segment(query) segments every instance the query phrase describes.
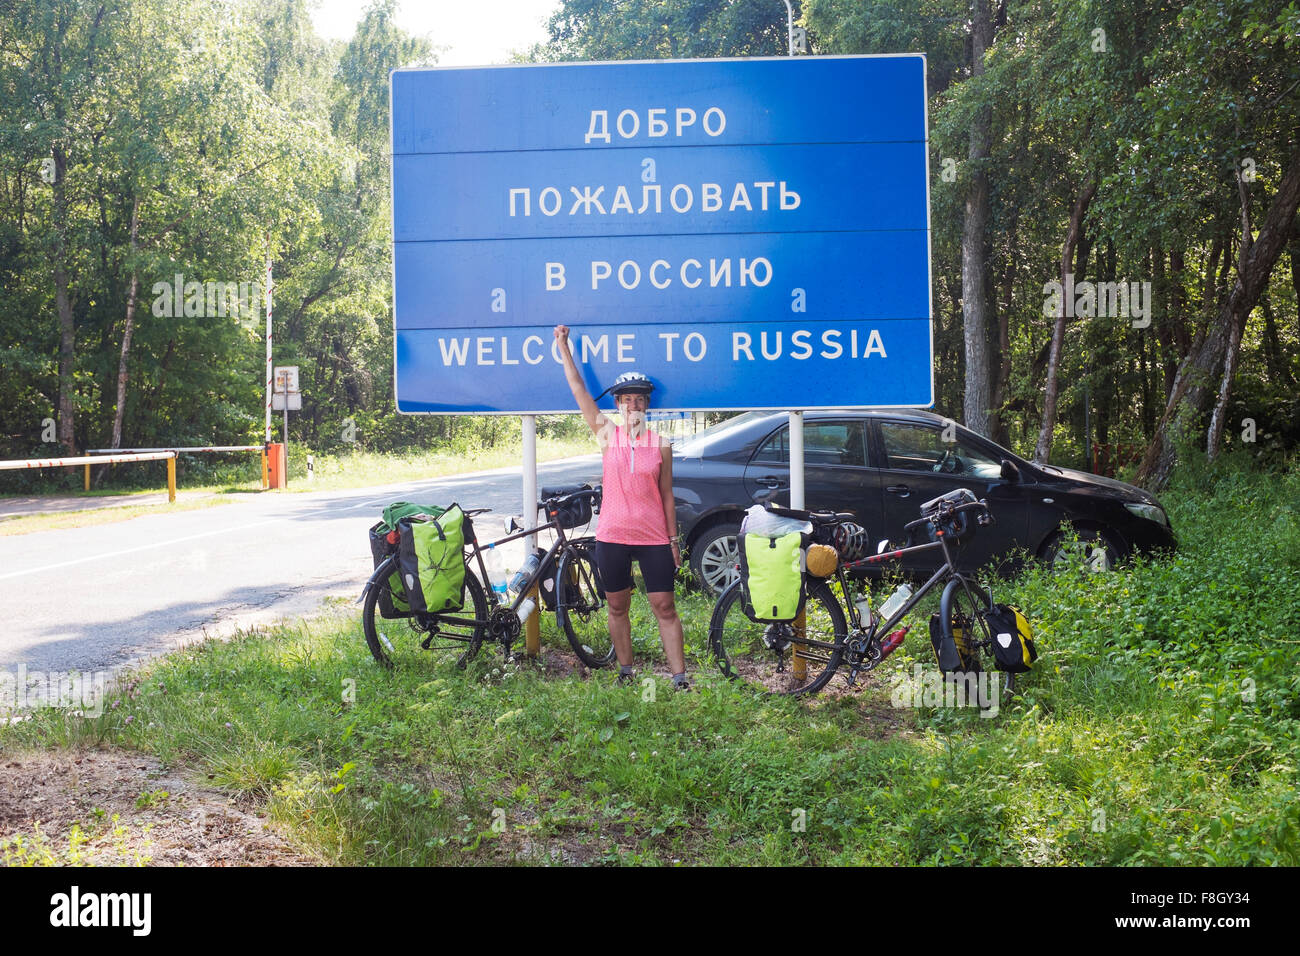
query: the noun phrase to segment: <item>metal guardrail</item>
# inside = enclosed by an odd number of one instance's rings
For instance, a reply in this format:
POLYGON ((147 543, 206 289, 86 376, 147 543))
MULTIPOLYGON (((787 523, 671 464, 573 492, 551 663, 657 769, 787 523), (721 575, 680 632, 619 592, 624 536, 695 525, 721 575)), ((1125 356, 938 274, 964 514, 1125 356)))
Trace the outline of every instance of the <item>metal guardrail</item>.
POLYGON ((187 453, 220 452, 255 451, 263 451, 265 446, 261 444, 257 445, 225 446, 172 446, 151 448, 85 449, 87 455, 110 454, 143 454, 164 452, 187 453))
MULTIPOLYGON (((93 463, 115 463, 119 460, 146 460, 144 456, 157 453, 215 453, 256 451, 261 452, 262 478, 263 491, 270 487, 270 481, 268 467, 267 450, 265 445, 242 445, 240 446, 174 446, 159 448, 99 449, 87 449, 86 453, 91 456, 104 455, 130 456, 125 459, 92 458, 93 463)), ((85 467, 84 486, 85 490, 90 490, 90 464, 86 463, 85 467)))
POLYGON ((86 489, 89 490, 89 470, 92 463, 98 464, 123 463, 156 460, 166 460, 168 485, 169 503, 176 500, 176 452, 171 450, 163 451, 130 454, 122 453, 103 457, 83 456, 59 458, 0 461, 0 470, 13 470, 84 465, 86 470, 86 489))

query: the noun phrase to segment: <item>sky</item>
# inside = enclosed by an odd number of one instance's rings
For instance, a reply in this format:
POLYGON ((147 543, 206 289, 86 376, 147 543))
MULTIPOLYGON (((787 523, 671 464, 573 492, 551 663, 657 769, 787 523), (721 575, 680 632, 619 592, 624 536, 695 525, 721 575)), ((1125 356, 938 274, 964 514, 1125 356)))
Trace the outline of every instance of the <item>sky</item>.
MULTIPOLYGON (((396 23, 409 33, 427 36, 435 47, 447 47, 439 51, 438 66, 472 66, 506 63, 512 50, 522 50, 546 39, 545 22, 559 6, 558 0, 406 0, 399 0, 396 23)), ((367 4, 366 0, 320 0, 311 17, 317 33, 328 39, 349 39, 367 4)))

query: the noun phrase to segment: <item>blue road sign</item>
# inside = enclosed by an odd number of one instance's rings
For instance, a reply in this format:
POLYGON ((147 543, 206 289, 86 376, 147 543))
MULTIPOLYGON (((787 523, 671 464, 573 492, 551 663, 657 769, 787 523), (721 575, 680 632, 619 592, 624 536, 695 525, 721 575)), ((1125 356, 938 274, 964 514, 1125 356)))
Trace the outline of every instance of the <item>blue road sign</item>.
POLYGON ((397 404, 401 412, 531 413, 573 410, 555 349, 552 327, 570 325, 572 346, 593 394, 633 367, 656 381, 655 406, 674 409, 805 408, 933 404, 925 59, 922 55, 580 64, 396 71, 391 75, 397 404))

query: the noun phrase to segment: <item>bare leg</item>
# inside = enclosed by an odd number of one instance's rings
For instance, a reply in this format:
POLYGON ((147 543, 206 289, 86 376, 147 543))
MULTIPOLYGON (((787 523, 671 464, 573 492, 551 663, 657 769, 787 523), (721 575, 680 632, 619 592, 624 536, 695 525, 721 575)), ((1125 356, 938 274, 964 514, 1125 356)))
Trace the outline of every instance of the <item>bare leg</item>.
MULTIPOLYGON (((658 623, 661 640, 671 673, 676 674, 685 672, 683 627, 675 607, 674 593, 670 591, 649 593, 648 598, 658 623)), ((611 614, 611 634, 613 620, 611 614)))
POLYGON ((629 610, 631 601, 631 588, 619 591, 607 592, 605 596, 608 613, 608 628, 620 665, 629 666, 633 665, 633 652, 631 643, 629 610))

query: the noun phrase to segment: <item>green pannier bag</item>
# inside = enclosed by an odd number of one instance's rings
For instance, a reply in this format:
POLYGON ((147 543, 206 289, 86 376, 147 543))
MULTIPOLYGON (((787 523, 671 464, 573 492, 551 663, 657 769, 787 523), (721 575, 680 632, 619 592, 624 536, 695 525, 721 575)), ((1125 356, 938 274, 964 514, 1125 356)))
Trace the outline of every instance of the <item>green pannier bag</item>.
POLYGON ((1010 605, 998 604, 985 616, 992 635, 996 667, 1004 672, 1021 673, 1029 671, 1038 656, 1029 623, 1021 611, 1010 605))
MULTIPOLYGON (((391 504, 384 509, 381 521, 369 529, 369 540, 372 553, 373 568, 377 569, 384 560, 398 552, 397 524, 401 519, 416 514, 442 515, 442 508, 399 501, 391 504)), ((380 589, 377 602, 381 617, 389 619, 411 616, 399 568, 388 577, 388 589, 380 589)))
POLYGON ((398 556, 401 580, 410 610, 416 613, 437 613, 458 610, 463 606, 465 569, 464 552, 467 519, 458 505, 454 504, 445 510, 437 509, 411 514, 398 520, 398 556))
POLYGON ((740 535, 740 566, 743 609, 752 621, 769 623, 786 623, 794 620, 804 607, 804 557, 805 535, 796 530, 776 536, 748 532, 740 535))

